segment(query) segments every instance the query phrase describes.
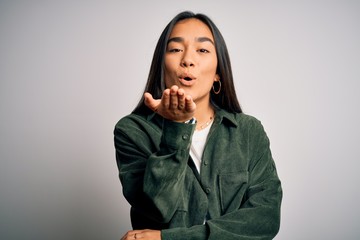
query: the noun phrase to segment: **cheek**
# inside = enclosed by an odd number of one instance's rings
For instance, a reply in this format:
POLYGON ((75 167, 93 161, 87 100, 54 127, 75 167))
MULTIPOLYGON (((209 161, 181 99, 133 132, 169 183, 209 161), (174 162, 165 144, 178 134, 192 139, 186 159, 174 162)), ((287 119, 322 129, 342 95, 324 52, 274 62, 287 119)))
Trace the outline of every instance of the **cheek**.
POLYGON ((165 57, 164 65, 166 70, 169 72, 175 71, 173 70, 176 68, 175 59, 174 59, 170 57, 165 57))
POLYGON ((217 59, 214 55, 213 57, 207 59, 207 60, 204 65, 204 66, 208 66, 206 68, 207 72, 209 72, 216 73, 217 67, 217 59))
POLYGON ((171 79, 174 79, 170 76, 172 76, 171 72, 166 65, 165 63, 164 76, 164 80, 166 88, 170 88, 170 86, 174 85, 173 80, 171 79))
POLYGON ((178 66, 176 63, 176 61, 170 58, 165 58, 164 67, 165 75, 169 76, 176 75, 176 71, 178 66))
POLYGON ((217 62, 214 62, 212 61, 208 63, 206 68, 204 70, 204 74, 208 75, 207 76, 207 77, 214 78, 215 78, 217 71, 217 62))

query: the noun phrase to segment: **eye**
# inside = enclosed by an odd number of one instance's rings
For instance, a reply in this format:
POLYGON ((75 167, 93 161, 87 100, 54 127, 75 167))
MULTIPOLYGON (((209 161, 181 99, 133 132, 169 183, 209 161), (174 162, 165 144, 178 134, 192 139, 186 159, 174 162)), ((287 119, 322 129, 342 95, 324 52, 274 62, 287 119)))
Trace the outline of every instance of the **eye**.
POLYGON ((173 49, 169 49, 168 52, 175 53, 180 52, 183 50, 176 48, 171 48, 173 49))
POLYGON ((208 53, 210 52, 206 49, 202 48, 203 49, 199 49, 198 52, 203 53, 208 53))

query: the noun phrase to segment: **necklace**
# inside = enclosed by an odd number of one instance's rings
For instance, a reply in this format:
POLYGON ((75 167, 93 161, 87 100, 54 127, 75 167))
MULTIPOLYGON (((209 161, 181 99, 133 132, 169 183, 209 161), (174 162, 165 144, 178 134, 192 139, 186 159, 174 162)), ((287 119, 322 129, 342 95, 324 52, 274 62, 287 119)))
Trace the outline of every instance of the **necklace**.
POLYGON ((212 115, 210 118, 210 120, 209 120, 203 124, 198 127, 197 130, 201 130, 207 127, 208 125, 209 127, 209 124, 213 121, 214 117, 212 115))

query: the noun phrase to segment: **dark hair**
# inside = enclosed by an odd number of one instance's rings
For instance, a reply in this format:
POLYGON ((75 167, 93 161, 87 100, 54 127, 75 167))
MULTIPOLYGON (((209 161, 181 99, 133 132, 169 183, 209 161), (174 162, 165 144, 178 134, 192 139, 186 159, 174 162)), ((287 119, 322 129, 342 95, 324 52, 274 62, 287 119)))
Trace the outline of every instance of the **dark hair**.
MULTIPOLYGON (((189 11, 185 11, 180 13, 173 18, 163 31, 157 43, 154 53, 146 86, 144 92, 150 92, 156 100, 162 97, 162 93, 165 89, 164 74, 164 58, 168 40, 173 28, 179 21, 192 18, 200 20, 208 26, 213 34, 218 61, 217 68, 217 74, 219 75, 221 83, 221 90, 219 94, 214 94, 211 90, 211 102, 216 106, 231 112, 236 112, 241 113, 242 111, 236 95, 233 78, 230 60, 227 48, 224 40, 219 30, 209 17, 203 14, 195 14, 189 11)), ((134 111, 134 113, 146 112, 150 110, 144 103, 144 97, 142 97, 134 111)))

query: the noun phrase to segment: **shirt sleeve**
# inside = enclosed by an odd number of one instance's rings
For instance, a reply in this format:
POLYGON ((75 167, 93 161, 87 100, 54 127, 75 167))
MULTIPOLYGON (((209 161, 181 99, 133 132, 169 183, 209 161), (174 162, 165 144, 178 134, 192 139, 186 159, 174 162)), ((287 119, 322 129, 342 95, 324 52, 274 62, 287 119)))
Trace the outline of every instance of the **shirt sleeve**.
POLYGON ((123 188, 123 194, 133 208, 153 221, 161 223, 166 223, 170 221, 178 206, 180 197, 186 188, 184 181, 189 153, 191 138, 195 125, 191 124, 180 123, 164 120, 162 130, 155 131, 153 127, 146 127, 144 123, 140 124, 126 119, 117 124, 114 132, 117 164, 119 169, 119 175, 123 188))

